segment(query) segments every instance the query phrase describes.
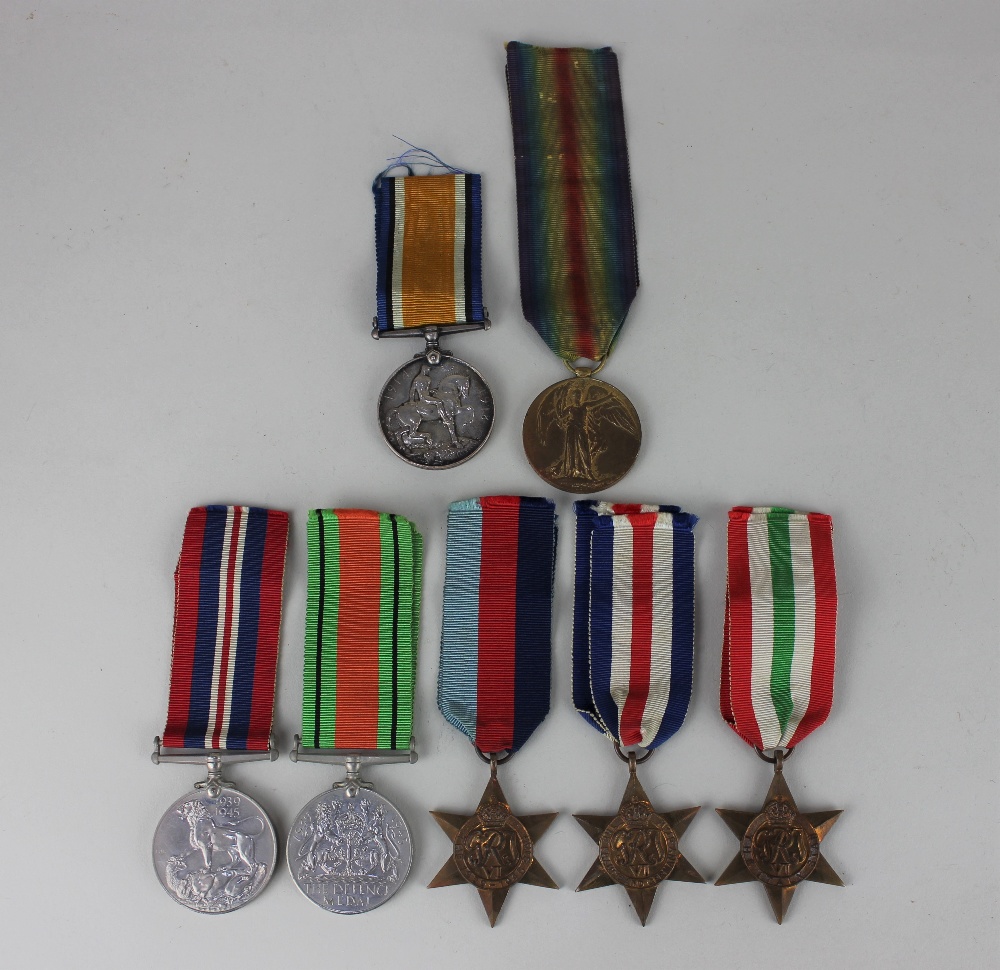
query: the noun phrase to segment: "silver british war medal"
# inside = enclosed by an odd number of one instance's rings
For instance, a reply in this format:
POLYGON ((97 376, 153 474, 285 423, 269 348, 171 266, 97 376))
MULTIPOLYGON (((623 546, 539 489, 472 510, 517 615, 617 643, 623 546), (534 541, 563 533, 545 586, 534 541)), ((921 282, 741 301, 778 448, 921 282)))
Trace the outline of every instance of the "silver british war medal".
POLYGON ((344 765, 347 777, 309 802, 295 818, 288 841, 287 860, 293 880, 309 901, 334 914, 361 914, 382 905, 396 893, 409 873, 412 856, 411 832, 398 809, 361 776, 365 766, 416 761, 412 719, 422 563, 422 538, 410 521, 397 515, 354 509, 311 510, 308 519, 309 570, 303 679, 302 736, 296 735, 291 760, 344 765))
POLYGON ((166 810, 155 831, 152 852, 154 868, 165 891, 177 902, 198 913, 228 913, 255 899, 273 875, 277 855, 275 830, 263 807, 223 777, 224 765, 278 757, 271 733, 288 516, 283 512, 251 507, 207 506, 189 511, 175 581, 175 615, 168 715, 163 737, 154 739, 153 763, 205 764, 208 776, 166 810))
POLYGON ((374 338, 423 337, 426 347, 387 379, 378 402, 378 424, 389 447, 406 462, 419 468, 442 469, 461 464, 479 451, 491 432, 495 408, 489 386, 476 368, 440 347, 439 341, 445 334, 488 329, 490 325, 482 294, 482 215, 481 176, 455 169, 423 149, 410 148, 376 178, 373 186, 376 214, 377 304, 372 333, 374 338), (414 175, 413 166, 430 167, 432 174, 414 175), (396 168, 405 168, 407 175, 388 175, 396 168))
POLYGON ((577 502, 577 542, 573 680, 574 703, 582 717, 612 740, 618 756, 629 764, 629 779, 616 815, 575 815, 597 845, 598 855, 578 887, 578 892, 617 884, 625 889, 641 923, 645 925, 659 885, 664 881, 705 882, 681 852, 679 842, 699 807, 657 812, 637 777, 637 767, 678 731, 686 716, 692 689, 694 630, 694 526, 698 518, 672 506, 577 502))

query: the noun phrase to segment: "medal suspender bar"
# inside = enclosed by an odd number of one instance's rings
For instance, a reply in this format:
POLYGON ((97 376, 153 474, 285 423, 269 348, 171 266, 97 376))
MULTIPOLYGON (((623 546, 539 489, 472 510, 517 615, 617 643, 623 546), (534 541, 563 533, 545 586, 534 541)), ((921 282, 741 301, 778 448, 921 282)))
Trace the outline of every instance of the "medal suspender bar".
POLYGON ((308 899, 330 913, 353 914, 368 912, 386 902, 406 880, 412 860, 411 836, 405 821, 394 805, 362 778, 363 766, 415 762, 417 757, 412 731, 413 700, 422 568, 422 538, 411 522, 397 515, 364 510, 311 510, 308 519, 308 580, 303 687, 302 736, 296 735, 291 760, 344 765, 347 777, 306 805, 293 823, 287 849, 288 865, 296 885, 308 899))
POLYGON ((783 766, 800 742, 828 719, 833 699, 837 597, 830 516, 778 507, 736 507, 729 512, 727 592, 720 700, 721 713, 734 732, 774 768, 773 779, 760 812, 716 809, 740 843, 740 850, 717 882, 718 886, 758 880, 764 886, 777 923, 783 922, 798 884, 808 880, 843 887, 843 881, 819 851, 821 843, 841 814, 840 810, 800 813, 784 777, 783 766))
POLYGON ((485 443, 493 426, 494 404, 488 384, 473 366, 451 355, 438 344, 443 335, 490 328, 482 292, 482 211, 481 176, 455 169, 425 150, 412 148, 397 158, 376 179, 373 186, 376 213, 377 309, 371 335, 376 338, 423 337, 426 347, 387 379, 378 402, 378 422, 388 446, 405 461, 419 468, 437 469, 450 468, 471 458, 485 443), (445 170, 441 174, 414 175, 413 165, 445 170), (387 173, 405 167, 407 175, 392 176, 387 173))
POLYGON ((288 519, 285 512, 242 506, 210 506, 191 509, 186 523, 180 559, 175 574, 175 613, 168 715, 163 737, 154 738, 153 763, 205 764, 208 777, 175 802, 162 817, 154 835, 153 864, 164 890, 176 901, 199 913, 226 913, 245 905, 260 893, 273 874, 276 858, 276 839, 273 825, 262 808, 223 777, 223 765, 246 761, 275 760, 277 753, 271 732, 288 519))

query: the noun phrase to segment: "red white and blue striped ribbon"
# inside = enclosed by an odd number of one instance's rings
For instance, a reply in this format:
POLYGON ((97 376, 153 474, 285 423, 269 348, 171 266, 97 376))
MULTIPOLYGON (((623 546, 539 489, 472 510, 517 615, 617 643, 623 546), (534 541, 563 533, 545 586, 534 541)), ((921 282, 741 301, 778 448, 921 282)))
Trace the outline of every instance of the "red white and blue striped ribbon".
POLYGON ((614 504, 581 500, 575 504, 577 518, 573 685, 575 707, 588 722, 625 746, 658 747, 678 730, 686 716, 692 688, 694 629, 694 526, 698 518, 673 506, 614 504))
POLYGON ((179 562, 175 574, 175 612, 168 716, 162 742, 165 747, 243 750, 267 750, 272 723, 283 579, 289 519, 285 512, 252 507, 208 506, 189 510, 179 562))
POLYGON ((549 712, 551 667, 551 626, 556 527, 554 503, 546 499, 509 496, 491 496, 452 503, 449 509, 438 703, 443 717, 465 734, 482 753, 517 752, 549 712))

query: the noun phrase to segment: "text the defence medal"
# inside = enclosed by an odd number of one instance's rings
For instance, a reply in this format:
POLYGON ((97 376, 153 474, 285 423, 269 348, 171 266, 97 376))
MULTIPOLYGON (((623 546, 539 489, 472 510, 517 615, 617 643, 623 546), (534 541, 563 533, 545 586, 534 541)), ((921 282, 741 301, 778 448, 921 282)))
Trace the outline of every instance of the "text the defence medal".
POLYGON ((169 807, 156 828, 153 845, 153 866, 164 889, 177 902, 200 913, 227 913, 239 908, 258 896, 273 874, 276 858, 275 829, 261 806, 222 777, 223 765, 235 762, 277 758, 271 734, 288 516, 283 512, 251 507, 209 506, 189 510, 180 557, 175 574, 175 612, 168 715, 163 737, 154 739, 153 763, 206 764, 208 778, 169 807))
POLYGON ((629 763, 629 780, 616 816, 576 815, 578 821, 598 845, 598 856, 577 889, 581 891, 617 884, 626 890, 641 923, 645 925, 658 885, 664 881, 705 882, 680 851, 679 841, 699 808, 656 812, 636 775, 636 767, 679 729, 685 719, 692 690, 694 627, 694 516, 669 506, 577 502, 576 576, 574 612, 573 680, 574 704, 586 721, 613 740, 618 755, 629 763), (642 757, 622 751, 623 746, 646 749, 642 757))
POLYGON ((763 759, 774 763, 774 777, 760 812, 716 809, 740 842, 740 850, 716 884, 724 885, 758 880, 763 884, 778 924, 783 921, 797 886, 807 880, 840 886, 844 883, 820 852, 820 844, 842 813, 834 810, 801 814, 784 779, 783 765, 797 745, 826 720, 832 706, 837 598, 832 541, 832 520, 828 515, 796 512, 778 507, 736 507, 729 512, 727 602, 722 668, 721 709, 724 719, 763 759))
POLYGON ((422 540, 412 523, 400 516, 364 510, 311 510, 307 523, 309 568, 303 684, 302 737, 296 736, 291 759, 345 765, 347 778, 310 801, 297 816, 288 838, 287 859, 294 882, 306 897, 329 913, 358 914, 372 910, 390 899, 406 879, 413 858, 409 829, 396 807, 360 777, 363 766, 416 761, 412 730, 413 699, 422 567, 422 540))
POLYGON ((482 292, 482 211, 481 176, 447 166, 428 151, 411 148, 378 176, 373 185, 376 215, 377 309, 372 334, 376 338, 423 336, 426 348, 394 373, 385 384, 378 403, 378 421, 383 435, 392 450, 411 465, 431 469, 449 468, 468 460, 482 447, 491 432, 494 416, 493 395, 478 370, 439 347, 439 339, 447 334, 490 328, 482 292), (445 170, 441 174, 414 175, 414 164, 445 170), (408 175, 388 176, 394 168, 406 168, 408 175))
POLYGON ((557 812, 515 817, 497 779, 497 766, 517 753, 548 713, 551 675, 551 621, 555 536, 554 503, 540 498, 492 496, 453 503, 449 510, 438 706, 445 719, 469 738, 481 759, 490 763, 491 777, 474 814, 431 812, 453 843, 453 853, 429 886, 433 888, 468 883, 477 888, 491 925, 495 924, 510 887, 519 882, 550 888, 558 888, 534 856, 534 844, 550 826, 557 812))
POLYGON ((534 470, 551 485, 568 492, 593 493, 610 487, 630 470, 641 444, 641 424, 634 407, 620 390, 595 377, 609 359, 639 284, 628 158, 617 59, 612 49, 542 48, 511 41, 507 46, 507 79, 514 140, 521 294, 524 316, 551 349, 575 375, 544 390, 529 407, 523 423, 523 447, 534 470))

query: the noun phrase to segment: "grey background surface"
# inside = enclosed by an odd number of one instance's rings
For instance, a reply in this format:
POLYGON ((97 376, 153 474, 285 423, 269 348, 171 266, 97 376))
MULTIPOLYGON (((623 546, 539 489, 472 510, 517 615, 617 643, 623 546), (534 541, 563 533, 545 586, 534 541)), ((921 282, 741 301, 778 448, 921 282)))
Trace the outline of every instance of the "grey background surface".
MULTIPOLYGON (((5 966, 173 967, 212 960, 231 966, 607 967, 616 965, 978 968, 997 965, 997 860, 997 58, 1000 10, 994 2, 726 0, 692 3, 19 2, 0 3, 0 320, 0 587, 3 591, 0 951, 5 966), (717 698, 724 595, 725 510, 735 503, 780 503, 833 514, 842 603, 835 711, 788 767, 802 810, 846 809, 824 850, 849 887, 803 886, 783 927, 775 926, 760 887, 665 886, 643 931, 617 887, 574 895, 595 849, 569 813, 614 810, 626 777, 608 744, 570 709, 571 499, 562 496, 552 714, 502 778, 516 810, 563 812, 537 850, 563 890, 516 887, 492 932, 470 887, 424 890, 450 848, 426 810, 473 808, 487 773, 434 707, 446 503, 483 493, 549 494, 520 456, 520 419, 534 394, 565 373, 521 318, 518 297, 513 174, 501 45, 505 40, 615 47, 621 60, 643 283, 607 376, 630 396, 644 419, 645 445, 633 473, 610 494, 621 500, 673 501, 700 515, 696 689, 687 725, 643 771, 647 791, 664 808, 704 804, 684 841, 688 858, 714 880, 737 847, 712 808, 758 806, 768 771, 719 719, 717 698), (292 512, 276 728, 285 751, 298 721, 305 578, 305 509, 325 505, 381 507, 411 516, 426 533, 426 593, 416 730, 422 760, 371 774, 411 821, 417 854, 410 880, 390 904, 365 917, 335 918, 304 902, 283 870, 254 905, 225 918, 192 915, 166 898, 151 869, 148 844, 160 813, 200 775, 198 768, 152 767, 148 754, 165 712, 175 562, 187 508, 208 502, 265 504, 292 512), (398 147, 395 133, 485 176, 485 290, 495 328, 449 342, 491 379, 499 413, 492 440, 477 459, 449 473, 418 472, 393 457, 375 430, 375 393, 412 348, 369 339, 373 303, 372 176, 398 147)), ((235 768, 231 775, 271 810, 280 833, 335 772, 281 761, 235 768)))

